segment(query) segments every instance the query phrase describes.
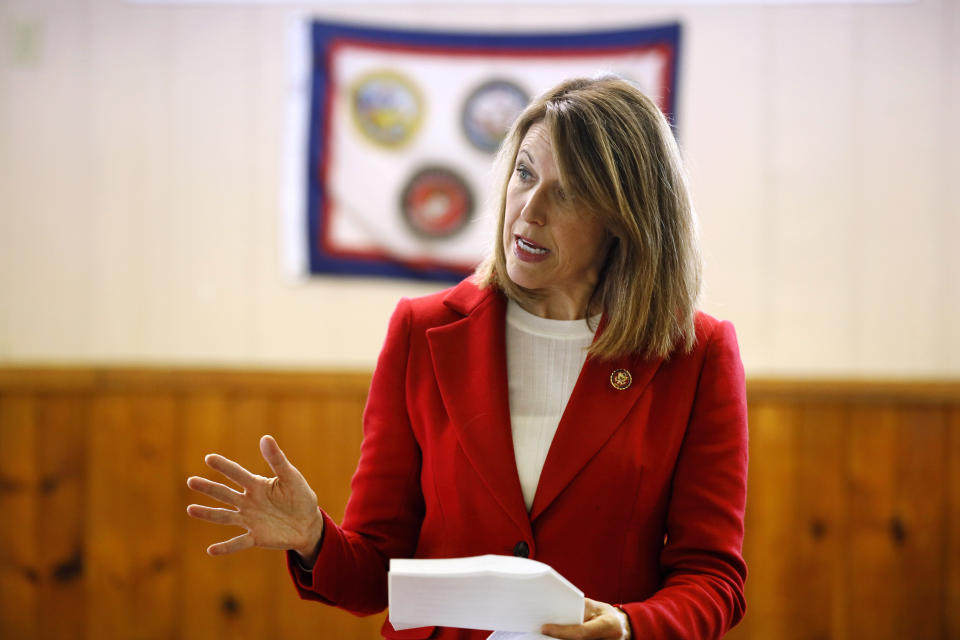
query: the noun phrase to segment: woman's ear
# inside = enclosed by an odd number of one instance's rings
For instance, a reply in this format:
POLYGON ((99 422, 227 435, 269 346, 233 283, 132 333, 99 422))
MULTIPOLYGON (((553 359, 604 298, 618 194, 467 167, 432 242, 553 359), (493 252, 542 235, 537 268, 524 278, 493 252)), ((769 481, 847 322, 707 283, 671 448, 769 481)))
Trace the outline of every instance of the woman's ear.
POLYGON ((615 233, 607 229, 606 236, 606 250, 608 258, 614 251, 619 244, 620 240, 618 236, 614 234, 615 233))

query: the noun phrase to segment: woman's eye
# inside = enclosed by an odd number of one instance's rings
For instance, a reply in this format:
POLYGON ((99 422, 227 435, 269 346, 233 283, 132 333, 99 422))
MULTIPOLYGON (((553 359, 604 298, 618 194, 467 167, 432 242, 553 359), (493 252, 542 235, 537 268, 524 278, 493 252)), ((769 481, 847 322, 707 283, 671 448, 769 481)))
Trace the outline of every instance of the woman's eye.
POLYGON ((518 165, 516 169, 516 173, 520 180, 525 182, 531 178, 531 174, 527 168, 523 165, 518 165))

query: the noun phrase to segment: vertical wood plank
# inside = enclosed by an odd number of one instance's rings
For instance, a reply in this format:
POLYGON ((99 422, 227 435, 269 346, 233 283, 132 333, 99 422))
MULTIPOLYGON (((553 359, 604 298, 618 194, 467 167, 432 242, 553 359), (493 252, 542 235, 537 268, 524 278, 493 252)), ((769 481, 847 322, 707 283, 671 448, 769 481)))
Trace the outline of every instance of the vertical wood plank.
POLYGON ((128 637, 139 622, 134 615, 133 583, 135 571, 132 544, 128 492, 127 485, 135 469, 130 463, 134 450, 129 414, 130 404, 129 397, 119 393, 100 394, 92 400, 88 450, 88 470, 86 488, 87 518, 84 529, 88 559, 86 625, 88 638, 128 637))
POLYGON ((754 403, 749 409, 750 441, 750 466, 748 480, 748 501, 745 526, 745 553, 750 573, 746 585, 748 613, 740 625, 730 634, 729 638, 789 638, 794 631, 790 618, 794 564, 794 556, 786 550, 794 548, 797 536, 796 481, 798 470, 797 451, 798 409, 791 404, 771 403, 754 403))
MULTIPOLYGON (((319 413, 317 403, 299 395, 278 399, 274 435, 290 461, 299 469, 318 496, 318 504, 326 509, 327 489, 319 479, 316 463, 319 425, 319 413)), ((295 591, 288 573, 283 571, 272 575, 274 582, 272 587, 277 594, 277 635, 294 640, 299 640, 311 637, 351 637, 333 634, 327 621, 329 608, 319 604, 301 600, 295 591)))
POLYGON ((791 637, 841 640, 850 636, 846 623, 846 594, 847 580, 844 564, 848 543, 846 473, 847 439, 846 410, 841 404, 817 404, 801 409, 797 444, 798 466, 797 488, 798 526, 797 545, 783 552, 795 555, 795 574, 791 583, 791 637))
POLYGON ((897 488, 894 500, 895 509, 890 524, 890 533, 898 568, 898 582, 890 587, 896 591, 899 614, 896 629, 898 637, 936 638, 944 637, 945 629, 942 616, 944 564, 942 554, 947 507, 947 494, 944 481, 947 475, 944 453, 946 442, 946 414, 940 406, 913 407, 901 404, 898 408, 898 429, 897 488))
MULTIPOLYGON (((225 528, 190 518, 182 511, 180 515, 184 522, 180 553, 180 587, 181 637, 185 640, 206 640, 225 636, 221 631, 224 599, 223 565, 219 558, 214 558, 206 554, 205 549, 211 544, 227 537, 225 528)), ((203 391, 188 394, 184 397, 181 461, 183 471, 181 481, 182 506, 193 503, 206 504, 212 506, 224 506, 188 489, 185 484, 186 476, 193 475, 203 476, 219 482, 224 480, 202 462, 207 453, 221 452, 220 446, 225 438, 225 400, 219 391, 203 391)))
POLYGON ((940 612, 942 575, 938 560, 942 529, 944 424, 939 410, 901 409, 891 403, 880 406, 854 409, 851 422, 851 479, 850 602, 851 628, 870 638, 941 637, 942 619, 940 612))
POLYGON ((89 469, 86 496, 89 516, 84 531, 89 558, 87 627, 90 637, 156 638, 173 636, 175 624, 175 593, 173 553, 179 493, 173 461, 173 438, 176 415, 174 399, 170 395, 113 393, 97 398, 92 404, 89 446, 89 469))
POLYGON ((41 579, 39 592, 44 611, 39 620, 39 637, 50 638, 85 637, 86 591, 85 587, 86 559, 84 524, 86 506, 84 489, 87 455, 88 398, 76 393, 55 393, 47 396, 38 408, 38 433, 39 449, 37 464, 40 482, 38 500, 40 516, 37 522, 37 540, 41 552, 38 559, 41 579))
POLYGON ((946 638, 960 638, 960 406, 955 406, 949 409, 946 455, 948 467, 948 472, 946 477, 947 501, 946 531, 943 542, 943 552, 945 567, 944 578, 945 579, 943 613, 946 638))
MULTIPOLYGON (((362 426, 362 416, 366 401, 366 393, 348 396, 326 396, 321 407, 321 417, 318 424, 321 441, 315 449, 321 456, 317 459, 323 467, 322 480, 329 506, 329 512, 337 522, 341 522, 350 493, 350 481, 356 469, 363 437, 362 426)), ((388 616, 386 612, 362 618, 357 617, 338 609, 328 610, 328 623, 332 630, 331 637, 336 637, 337 629, 346 637, 358 640, 379 637, 379 632, 384 620, 388 616)))
POLYGON ((38 587, 39 573, 37 564, 36 523, 39 517, 36 498, 37 476, 36 472, 37 456, 36 410, 38 399, 31 393, 0 396, 0 515, 0 625, 0 637, 29 638, 37 637, 39 609, 38 587))
POLYGON ((890 587, 896 584, 897 574, 890 541, 889 522, 895 490, 895 470, 897 421, 893 405, 877 407, 857 407, 851 412, 849 477, 851 487, 850 530, 850 544, 848 560, 850 583, 850 625, 863 636, 877 639, 892 638, 896 614, 894 589, 890 587))
POLYGON ((362 429, 362 417, 365 399, 357 397, 326 397, 319 407, 319 416, 312 431, 316 440, 312 448, 314 452, 312 458, 317 467, 314 471, 318 476, 320 486, 323 490, 323 506, 337 522, 342 521, 345 509, 350 493, 350 483, 358 463, 363 436, 362 429))
POLYGON ((128 530, 133 568, 131 606, 136 626, 127 630, 129 638, 173 638, 176 627, 175 553, 181 510, 179 504, 180 490, 175 449, 175 434, 178 415, 175 395, 168 393, 136 394, 130 398, 129 421, 128 425, 130 442, 133 446, 128 463, 129 474, 125 479, 125 503, 129 511, 128 530))
MULTIPOLYGON (((270 637, 275 620, 275 605, 276 595, 270 587, 270 574, 282 565, 283 559, 277 551, 254 549, 245 552, 215 559, 221 564, 226 592, 224 596, 222 639, 256 639, 270 637)), ((227 396, 227 423, 226 440, 221 444, 225 455, 254 473, 270 476, 269 468, 259 452, 259 438, 272 428, 270 402, 265 394, 232 394, 227 396)), ((244 533, 241 529, 220 527, 220 540, 244 533)))
MULTIPOLYGON (((320 400, 301 396, 286 398, 277 403, 277 436, 291 460, 303 473, 317 494, 319 505, 337 521, 341 521, 349 492, 349 483, 357 462, 362 434, 361 419, 365 397, 357 395, 324 398, 320 400)), ((378 637, 385 614, 360 618, 338 609, 299 599, 293 590, 288 573, 284 571, 277 575, 278 627, 286 638, 304 638, 327 637, 354 640, 378 637)))

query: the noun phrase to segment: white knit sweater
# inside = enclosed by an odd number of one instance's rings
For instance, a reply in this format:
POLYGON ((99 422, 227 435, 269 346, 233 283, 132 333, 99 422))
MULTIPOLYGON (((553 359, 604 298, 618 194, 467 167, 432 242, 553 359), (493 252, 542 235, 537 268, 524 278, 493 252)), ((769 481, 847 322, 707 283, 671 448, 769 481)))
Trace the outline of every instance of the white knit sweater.
MULTIPOLYGON (((542 468, 562 415, 586 358, 586 350, 593 341, 594 333, 585 319, 570 321, 544 319, 526 311, 513 301, 509 301, 506 316, 506 346, 510 412, 514 450, 520 482, 527 509, 531 508, 542 468)), ((590 325, 596 326, 597 317, 590 325)))

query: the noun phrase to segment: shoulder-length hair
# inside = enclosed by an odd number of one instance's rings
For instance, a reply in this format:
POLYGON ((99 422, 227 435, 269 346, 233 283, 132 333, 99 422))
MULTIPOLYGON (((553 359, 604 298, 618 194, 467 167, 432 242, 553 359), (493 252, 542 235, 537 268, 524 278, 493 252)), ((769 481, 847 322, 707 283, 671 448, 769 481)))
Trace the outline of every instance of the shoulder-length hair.
POLYGON ((701 265, 694 214, 681 157, 669 124, 657 105, 627 81, 612 75, 599 78, 567 80, 533 101, 515 121, 500 150, 498 161, 500 188, 498 222, 494 250, 477 269, 475 279, 480 286, 496 286, 510 298, 520 301, 536 299, 536 293, 513 283, 507 274, 503 237, 507 186, 524 136, 533 124, 543 122, 548 130, 558 166, 560 185, 586 215, 597 216, 613 240, 588 308, 602 310, 605 325, 588 351, 593 357, 610 358, 631 354, 665 358, 676 349, 691 350, 695 341, 694 319, 701 281, 701 265))

